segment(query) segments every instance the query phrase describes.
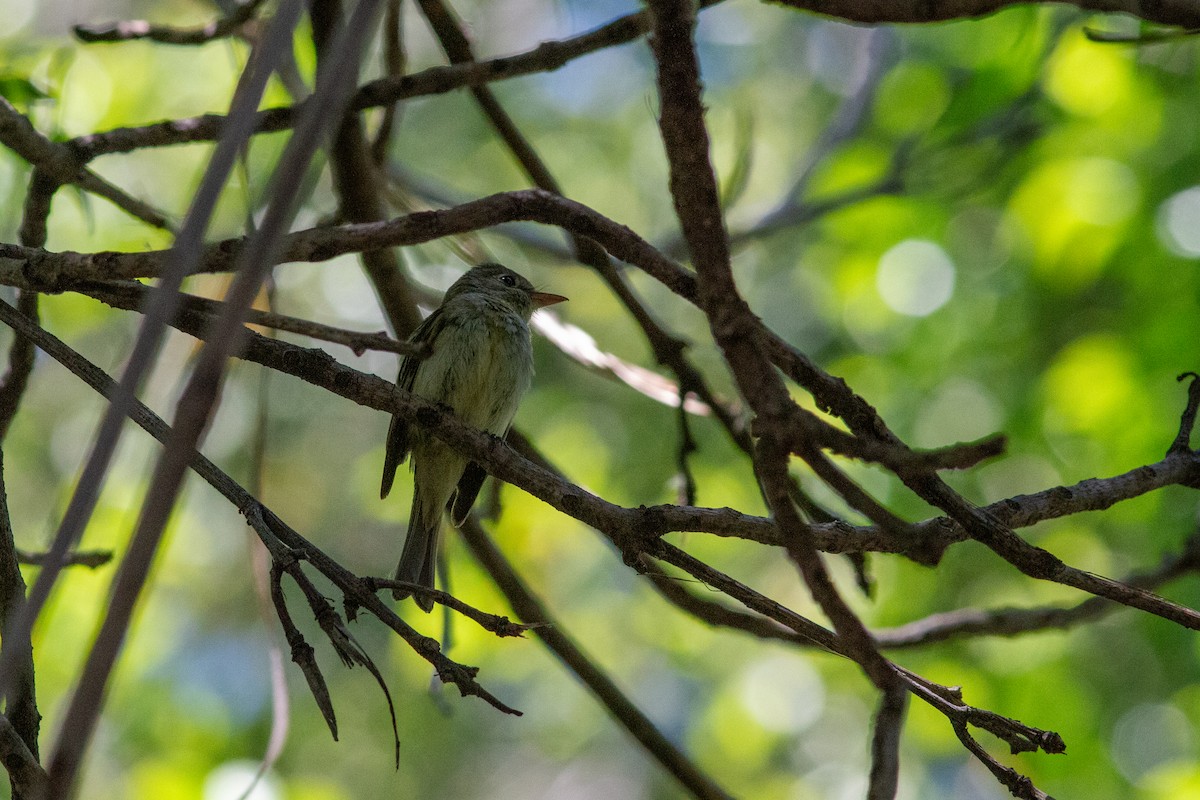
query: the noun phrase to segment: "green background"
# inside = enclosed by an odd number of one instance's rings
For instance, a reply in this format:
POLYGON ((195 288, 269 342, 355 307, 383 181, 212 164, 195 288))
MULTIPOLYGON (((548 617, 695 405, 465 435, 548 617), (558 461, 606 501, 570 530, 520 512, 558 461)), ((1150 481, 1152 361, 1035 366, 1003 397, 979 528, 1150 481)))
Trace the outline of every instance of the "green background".
MULTIPOLYGON (((1139 47, 1089 42, 1084 27, 1136 34, 1135 23, 1059 7, 1018 7, 978 21, 872 29, 742 0, 703 11, 699 37, 713 150, 736 236, 772 209, 815 152, 821 155, 802 200, 808 209, 839 201, 807 222, 736 241, 733 268, 750 306, 781 334, 867 398, 907 443, 928 448, 1004 431, 1008 454, 949 480, 980 503, 1156 462, 1173 438, 1186 394, 1174 376, 1200 366, 1197 294, 1200 283, 1200 107, 1196 42, 1188 38, 1139 47), (821 134, 872 68, 879 82, 852 137, 824 149, 821 134), (896 185, 854 203, 839 202, 895 169, 896 185)), ((493 535, 562 624, 668 734, 736 796, 764 800, 863 797, 875 695, 847 661, 708 628, 671 608, 590 529, 507 487, 493 535)), ((451 657, 481 667, 480 682, 525 715, 511 718, 451 690, 429 693, 430 668, 379 625, 363 620, 353 632, 381 665, 396 702, 402 751, 394 770, 388 710, 369 674, 342 668, 294 597, 293 607, 329 679, 342 739, 333 743, 296 668, 285 662, 291 718, 285 750, 253 797, 322 800, 357 798, 674 798, 682 793, 533 638, 498 640, 459 621, 451 657)), ((81 797, 233 799, 244 789, 267 747, 272 712, 269 647, 282 645, 276 620, 261 615, 251 567, 251 535, 236 511, 193 476, 175 518, 114 680, 84 775, 81 797)), ((893 654, 900 663, 933 680, 963 687, 967 702, 1063 735, 1067 754, 1008 756, 1004 744, 979 734, 991 752, 1058 798, 1200 798, 1198 654, 1192 633, 1129 610, 1077 629, 940 644, 893 654)), ((163 2, 72 7, 4 0, 0 90, 54 138, 224 109, 249 49, 242 41, 187 48, 141 43, 77 45, 68 25, 143 16, 159 23, 201 24, 214 13, 205 3, 163 2)), ((676 239, 648 49, 641 40, 493 87, 569 195, 664 246, 676 239)), ((266 385, 269 413, 262 499, 299 531, 358 573, 387 574, 398 555, 412 487, 403 476, 388 502, 376 496, 386 418, 280 375, 266 385)), ((676 500, 677 412, 583 368, 538 339, 538 377, 516 423, 575 482, 622 506, 676 500)), ((103 406, 99 397, 44 357, 5 446, 7 487, 19 547, 44 548, 59 521, 103 406)), ((946 609, 1078 603, 1078 592, 1025 578, 978 544, 959 544, 935 571, 892 556, 872 558, 876 597, 860 596, 843 561, 829 560, 855 610, 873 627, 895 626, 946 609)), ((392 159, 457 199, 524 187, 527 183, 464 91, 405 104, 392 159)), ((1039 525, 1021 533, 1075 566, 1118 578, 1178 552, 1197 524, 1195 496, 1173 488, 1099 512, 1039 525)), ((552 247, 524 247, 496 230, 472 240, 543 288, 572 297, 556 311, 607 351, 648 367, 654 360, 635 326, 593 273, 553 255, 564 243, 557 231, 531 229, 552 247)), ((103 609, 113 568, 73 569, 56 591, 34 637, 45 752, 103 609)), ((944 717, 914 702, 905 725, 900 798, 1002 798, 1008 793, 961 747, 944 717)), ((632 2, 459 3, 481 58, 519 52, 637 9, 632 2)), ((386 327, 371 289, 350 257, 276 269, 278 310, 363 331, 386 327)), ((101 158, 96 171, 181 218, 211 148, 194 144, 101 158)), ((169 237, 69 189, 56 197, 47 246, 56 251, 166 247, 169 237)), ((739 541, 673 533, 671 541, 802 613, 821 618, 784 553, 739 541)), ((111 372, 119 371, 139 319, 76 295, 44 297, 42 324, 111 372)), ((130 429, 83 545, 121 551, 135 520, 158 446, 130 429)), ((697 504, 764 513, 749 466, 712 420, 695 420, 697 504)), ((263 384, 258 366, 235 364, 204 451, 244 482, 263 384)), ((701 315, 643 276, 630 274, 635 287, 727 396, 732 389, 701 315)), ((257 208, 283 138, 260 136, 224 197, 211 237, 237 236, 257 208)), ((146 400, 168 417, 195 343, 176 334, 149 384, 146 400)), ((0 238, 14 242, 29 167, 7 150, 0 153, 0 238)), ((453 592, 474 605, 505 613, 501 597, 451 534, 453 592)), ((402 253, 418 281, 443 290, 464 266, 450 246, 436 243, 402 253)), ((882 471, 850 464, 851 473, 893 510, 914 521, 934 513, 882 471)), ((421 19, 410 13, 406 31, 412 70, 443 62, 421 19)), ((337 204, 323 173, 297 221, 304 228, 329 218, 337 204)), ((346 364, 394 378, 395 357, 324 346, 346 364)), ((1163 589, 1169 598, 1196 607, 1200 589, 1191 577, 1163 589)), ((441 615, 404 614, 426 634, 442 636, 441 615)), ((300 70, 312 73, 311 43, 297 38, 300 70)), ((188 290, 219 294, 220 278, 198 278, 188 290)), ((837 502, 797 466, 796 473, 821 501, 837 502)), ((276 84, 267 105, 290 102, 276 84)))

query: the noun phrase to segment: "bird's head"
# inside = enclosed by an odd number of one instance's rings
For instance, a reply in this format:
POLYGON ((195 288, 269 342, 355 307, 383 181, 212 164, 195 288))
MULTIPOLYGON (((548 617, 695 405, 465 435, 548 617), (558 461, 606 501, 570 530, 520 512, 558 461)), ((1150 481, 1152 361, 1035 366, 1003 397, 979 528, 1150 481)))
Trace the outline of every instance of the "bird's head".
POLYGON ((447 291, 445 299, 449 300, 459 295, 479 293, 502 301, 527 320, 534 310, 568 300, 563 296, 539 291, 524 277, 502 265, 493 263, 486 263, 473 268, 460 277, 447 291))

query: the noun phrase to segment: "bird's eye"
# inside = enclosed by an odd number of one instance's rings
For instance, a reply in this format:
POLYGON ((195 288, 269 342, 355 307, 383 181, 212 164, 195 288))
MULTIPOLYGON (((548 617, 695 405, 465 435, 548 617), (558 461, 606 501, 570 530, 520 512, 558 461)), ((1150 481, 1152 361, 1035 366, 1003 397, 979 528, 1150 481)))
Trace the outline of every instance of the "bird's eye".
POLYGON ((499 277, 500 282, 509 287, 516 287, 516 280, 514 276, 508 274, 504 274, 499 277))

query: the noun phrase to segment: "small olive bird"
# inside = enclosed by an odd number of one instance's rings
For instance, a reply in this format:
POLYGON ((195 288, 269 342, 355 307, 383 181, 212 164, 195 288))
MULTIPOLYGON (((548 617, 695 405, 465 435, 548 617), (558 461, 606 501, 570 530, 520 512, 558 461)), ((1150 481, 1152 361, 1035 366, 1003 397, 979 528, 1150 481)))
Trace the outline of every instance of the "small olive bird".
MULTIPOLYGON (((488 263, 470 269, 447 290, 442 303, 414 332, 408 341, 429 346, 426 358, 408 356, 402 360, 396 385, 430 402, 445 405, 464 423, 495 435, 504 436, 534 375, 529 321, 534 310, 567 300, 564 296, 536 291, 527 279, 500 264, 488 263)), ((388 496, 398 467, 411 452, 414 477, 414 495, 406 539, 394 579, 433 588, 443 512, 449 504, 454 525, 464 522, 487 474, 484 470, 433 436, 396 415, 392 418, 387 439, 380 497, 388 496)), ((414 600, 424 611, 432 610, 433 600, 418 594, 414 600)), ((394 598, 406 598, 410 593, 396 588, 394 598)))

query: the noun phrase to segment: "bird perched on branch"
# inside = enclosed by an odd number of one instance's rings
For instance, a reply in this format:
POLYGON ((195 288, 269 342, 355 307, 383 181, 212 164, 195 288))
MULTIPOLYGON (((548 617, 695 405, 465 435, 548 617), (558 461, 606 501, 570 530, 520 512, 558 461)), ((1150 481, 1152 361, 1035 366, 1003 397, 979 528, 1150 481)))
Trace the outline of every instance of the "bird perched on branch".
MULTIPOLYGON (((396 385, 426 400, 447 406, 462 422, 497 436, 508 430, 523 394, 529 388, 533 373, 531 338, 528 324, 534 310, 567 300, 563 296, 536 291, 527 279, 500 264, 483 264, 468 271, 447 290, 442 303, 412 334, 410 342, 427 345, 427 357, 404 357, 396 385)), ((380 497, 388 496, 398 467, 411 452, 414 477, 414 495, 407 536, 394 579, 433 588, 443 512, 449 504, 454 525, 460 525, 466 518, 486 476, 482 468, 457 453, 443 442, 397 415, 392 418, 387 440, 380 497)), ((433 600, 417 594, 416 604, 426 611, 432 610, 433 600)), ((407 591, 394 589, 396 600, 410 595, 407 591)))

